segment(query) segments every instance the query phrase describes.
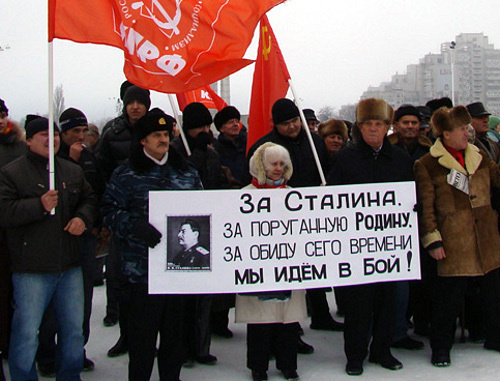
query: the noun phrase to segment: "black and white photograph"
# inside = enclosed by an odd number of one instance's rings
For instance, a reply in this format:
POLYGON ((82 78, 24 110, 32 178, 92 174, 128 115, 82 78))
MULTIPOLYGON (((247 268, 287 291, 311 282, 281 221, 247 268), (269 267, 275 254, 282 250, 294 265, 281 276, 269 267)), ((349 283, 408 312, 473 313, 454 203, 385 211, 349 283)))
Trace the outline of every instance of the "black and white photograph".
POLYGON ((211 270, 210 241, 210 216, 176 216, 174 217, 167 217, 167 230, 168 234, 167 251, 167 270, 211 270))

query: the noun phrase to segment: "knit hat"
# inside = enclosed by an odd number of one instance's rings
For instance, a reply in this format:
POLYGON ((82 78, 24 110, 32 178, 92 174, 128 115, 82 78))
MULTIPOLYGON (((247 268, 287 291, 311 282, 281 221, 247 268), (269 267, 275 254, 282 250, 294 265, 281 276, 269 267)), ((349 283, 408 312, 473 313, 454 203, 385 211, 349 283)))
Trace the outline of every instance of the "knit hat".
MULTIPOLYGON (((27 124, 25 128, 26 132, 26 140, 27 140, 32 137, 37 133, 43 131, 48 130, 48 119, 43 117, 38 117, 33 119, 28 123, 27 124)), ((58 127, 54 122, 54 131, 56 132, 60 132, 58 127)))
POLYGON ((393 121, 394 112, 392 107, 383 99, 369 98, 360 101, 356 108, 356 121, 358 125, 368 120, 379 120, 384 121, 390 125, 393 121))
POLYGON ((273 105, 271 110, 272 114, 272 118, 274 125, 276 125, 300 116, 299 110, 293 101, 289 99, 285 98, 278 99, 273 105))
POLYGON ((235 119, 240 120, 241 116, 240 113, 235 107, 231 106, 227 106, 215 114, 214 121, 215 126, 219 132, 221 128, 221 127, 230 120, 235 119))
POLYGON ((183 126, 184 131, 201 127, 212 124, 212 117, 209 111, 206 106, 201 103, 197 102, 192 102, 185 107, 183 113, 182 118, 183 122, 183 126))
POLYGON ((396 110, 394 118, 394 122, 396 122, 404 116, 414 116, 421 120, 421 113, 415 106, 408 104, 400 106, 397 110, 396 110))
POLYGON ((319 121, 316 116, 314 110, 310 109, 303 109, 303 113, 305 118, 307 121, 312 120, 319 122, 319 121))
POLYGON ((159 108, 154 108, 136 122, 134 128, 136 132, 136 136, 139 141, 143 139, 153 132, 158 131, 168 131, 169 133, 173 130, 173 126, 172 119, 159 108))
POLYGON ((59 122, 60 127, 62 132, 69 130, 76 127, 88 126, 88 122, 86 117, 83 112, 77 109, 73 108, 68 108, 60 115, 59 122))
POLYGON ((147 110, 149 110, 151 104, 150 95, 150 91, 139 87, 134 85, 127 88, 124 94, 123 99, 123 103, 125 107, 130 103, 135 100, 145 105, 147 110))
POLYGON ((490 116, 489 119, 489 127, 490 129, 494 129, 499 123, 500 125, 500 118, 496 116, 490 116))
POLYGON ((0 99, 0 112, 5 112, 7 116, 8 114, 8 108, 7 108, 3 99, 0 99))
POLYGON ((466 106, 468 111, 472 118, 478 117, 482 117, 491 115, 491 113, 487 112, 482 102, 476 102, 470 104, 466 106))
POLYGON ((129 87, 134 86, 132 83, 127 80, 125 81, 124 81, 120 87, 120 98, 123 102, 124 99, 124 96, 126 91, 129 87))
POLYGON ((449 108, 443 107, 435 111, 431 119, 431 122, 434 134, 438 137, 442 135, 444 131, 451 131, 455 128, 460 126, 469 124, 471 121, 471 117, 466 107, 462 106, 458 106, 454 108, 449 108))
POLYGON ((431 113, 433 113, 437 110, 442 107, 453 108, 453 104, 450 98, 446 97, 444 97, 437 99, 433 99, 427 102, 426 105, 431 111, 431 113))
POLYGON ((348 129, 346 125, 342 120, 331 119, 327 121, 320 124, 318 130, 318 134, 323 138, 328 136, 334 134, 340 135, 345 143, 348 139, 348 129))

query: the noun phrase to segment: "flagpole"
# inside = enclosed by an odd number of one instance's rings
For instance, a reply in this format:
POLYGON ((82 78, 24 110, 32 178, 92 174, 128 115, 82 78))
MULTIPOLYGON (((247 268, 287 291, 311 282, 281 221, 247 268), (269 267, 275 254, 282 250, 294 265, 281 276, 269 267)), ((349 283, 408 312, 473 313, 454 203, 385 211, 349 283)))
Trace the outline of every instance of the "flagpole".
POLYGON ((174 102, 173 95, 174 94, 168 94, 168 96, 174 116, 176 120, 179 127, 180 136, 185 148, 188 157, 191 156, 191 151, 190 149, 186 138, 182 127, 181 120, 177 111, 178 108, 176 106, 174 102))
MULTIPOLYGON (((55 190, 55 163, 54 154, 55 156, 54 147, 54 120, 53 81, 53 43, 51 40, 48 44, 48 56, 49 60, 48 64, 49 76, 48 74, 49 80, 49 97, 48 95, 49 103, 49 123, 48 127, 49 139, 49 152, 48 156, 49 162, 49 190, 55 190)), ((55 207, 51 211, 51 215, 55 215, 55 207)))
POLYGON ((308 127, 308 125, 302 110, 302 107, 300 103, 299 98, 297 95, 291 79, 287 79, 294 98, 296 104, 299 110, 300 117, 310 144, 313 154, 318 170, 321 180, 321 185, 326 185, 326 181, 319 157, 315 146, 311 132, 308 127))

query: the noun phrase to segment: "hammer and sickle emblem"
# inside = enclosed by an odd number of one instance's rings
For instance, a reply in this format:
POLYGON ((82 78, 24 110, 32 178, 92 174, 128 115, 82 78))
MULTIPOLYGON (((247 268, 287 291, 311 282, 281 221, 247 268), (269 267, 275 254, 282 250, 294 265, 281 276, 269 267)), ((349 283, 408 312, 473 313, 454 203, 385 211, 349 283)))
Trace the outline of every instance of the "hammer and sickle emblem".
POLYGON ((263 26, 262 29, 262 42, 263 48, 262 52, 264 57, 264 60, 269 60, 269 58, 268 56, 271 50, 271 36, 267 34, 268 30, 267 26, 263 26), (266 36, 268 37, 266 42, 266 36), (266 44, 267 41, 267 46, 266 44))
POLYGON ((181 17, 181 13, 180 4, 181 0, 176 0, 176 11, 174 17, 171 17, 159 1, 160 0, 151 0, 151 8, 146 6, 143 1, 136 2, 132 4, 132 9, 141 9, 141 15, 143 8, 148 15, 142 15, 152 19, 159 28, 166 30, 170 30, 174 33, 172 34, 168 35, 162 31, 165 34, 170 38, 173 34, 177 35, 180 33, 178 26, 181 17), (155 10, 159 11, 159 16, 155 15, 155 10), (161 17, 164 21, 160 20, 161 17))

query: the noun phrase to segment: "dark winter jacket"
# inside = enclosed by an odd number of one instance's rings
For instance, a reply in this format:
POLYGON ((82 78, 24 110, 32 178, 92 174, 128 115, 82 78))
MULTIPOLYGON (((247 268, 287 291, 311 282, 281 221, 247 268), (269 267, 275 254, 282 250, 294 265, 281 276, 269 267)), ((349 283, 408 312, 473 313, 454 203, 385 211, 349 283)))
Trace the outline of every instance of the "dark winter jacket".
POLYGON ((410 156, 413 163, 430 151, 429 150, 433 143, 432 143, 430 139, 425 136, 419 134, 416 140, 414 145, 410 147, 406 145, 401 137, 398 133, 394 133, 388 136, 388 138, 390 143, 399 147, 407 152, 410 156))
POLYGON ((86 179, 92 187, 99 199, 104 192, 105 188, 105 182, 101 172, 97 165, 97 161, 92 151, 88 148, 84 148, 81 152, 78 162, 75 162, 69 155, 70 151, 70 147, 65 143, 61 139, 60 148, 57 154, 60 157, 71 161, 79 165, 82 169, 84 173, 86 179))
POLYGON ((0 170, 0 224, 6 228, 13 272, 48 273, 62 272, 79 265, 81 236, 75 236, 63 230, 67 223, 76 216, 83 220, 87 229, 91 228, 96 214, 97 200, 91 187, 85 179, 82 169, 71 161, 55 157, 55 173, 56 189, 60 192, 54 217, 44 210, 40 197, 49 190, 48 179, 48 160, 29 151, 28 153, 15 160, 0 170))
POLYGON ((407 153, 400 148, 390 144, 387 137, 385 137, 381 150, 377 153, 362 139, 353 145, 349 145, 337 152, 333 159, 331 169, 327 177, 327 183, 331 185, 392 182, 413 181, 412 161, 407 153))
POLYGON ((180 136, 174 139, 171 144, 174 148, 196 168, 201 179, 204 189, 225 189, 229 188, 229 182, 222 168, 219 155, 211 146, 207 146, 206 150, 194 147, 193 139, 186 135, 192 154, 188 158, 186 151, 180 136))
POLYGON ((12 130, 6 134, 0 134, 0 168, 21 156, 26 153, 26 144, 24 140, 23 132, 20 126, 16 123, 9 121, 10 125, 12 126, 12 130))
POLYGON ((109 181, 111 175, 116 168, 127 160, 130 154, 131 144, 134 134, 133 128, 125 115, 121 115, 106 124, 96 149, 96 157, 100 168, 106 181, 109 181))
POLYGON ((213 146, 220 156, 220 164, 229 168, 233 177, 240 182, 242 177, 245 163, 246 152, 247 136, 246 128, 244 126, 234 142, 228 139, 222 132, 214 143, 213 146))
MULTIPOLYGON (((317 186, 321 185, 321 180, 314 158, 306 133, 303 128, 297 137, 293 139, 282 135, 277 130, 275 126, 272 131, 265 135, 252 145, 248 152, 242 183, 245 185, 250 184, 252 177, 249 172, 249 161, 256 149, 261 145, 267 142, 271 142, 281 145, 286 148, 289 152, 293 167, 293 175, 287 184, 291 187, 296 187, 317 186)), ((327 174, 328 168, 328 154, 323 139, 316 134, 312 134, 313 140, 323 169, 327 174)))
POLYGON ((166 164, 162 166, 156 164, 144 155, 142 146, 137 145, 133 147, 129 163, 119 166, 114 172, 102 200, 101 214, 103 215, 103 223, 113 234, 118 239, 119 251, 122 256, 122 271, 131 283, 147 283, 148 267, 148 248, 146 244, 134 236, 134 224, 140 220, 148 219, 148 209, 149 191, 166 190, 193 190, 202 189, 200 179, 196 170, 174 149, 170 147, 168 160, 166 164))

